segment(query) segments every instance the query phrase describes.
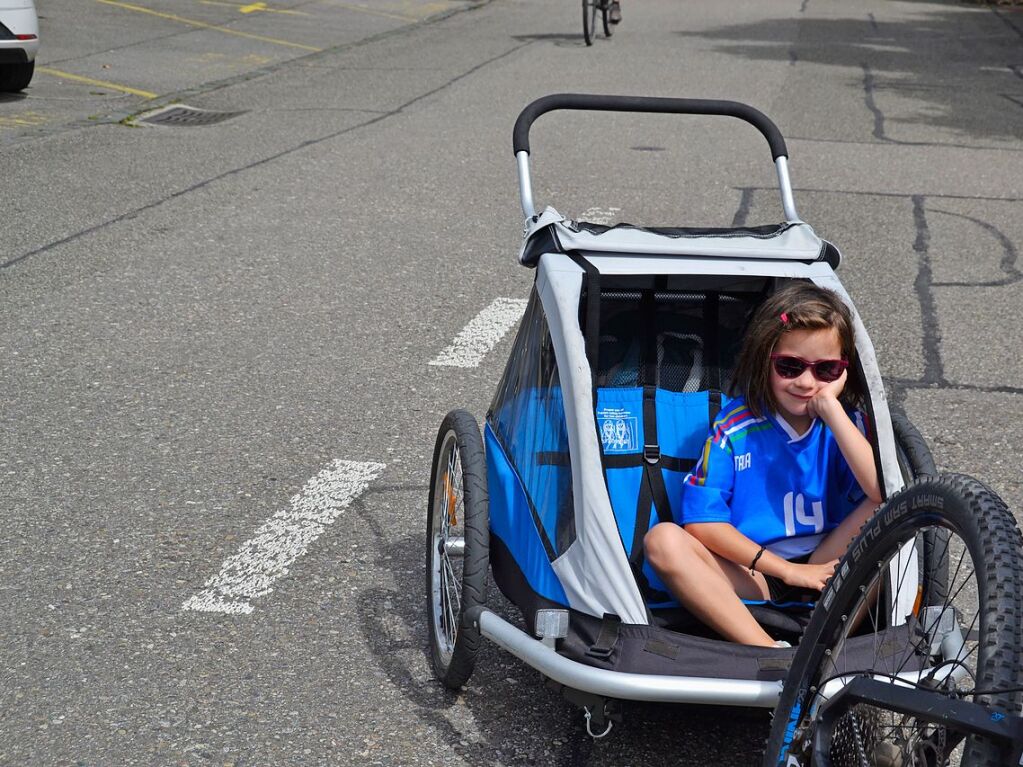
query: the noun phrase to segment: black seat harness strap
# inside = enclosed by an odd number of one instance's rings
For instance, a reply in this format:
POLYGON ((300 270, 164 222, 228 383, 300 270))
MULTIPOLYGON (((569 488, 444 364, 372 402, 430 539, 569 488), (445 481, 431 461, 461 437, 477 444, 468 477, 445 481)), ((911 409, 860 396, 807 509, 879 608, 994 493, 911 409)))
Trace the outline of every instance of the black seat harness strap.
MULTIPOLYGON (((646 465, 643 455, 639 454, 607 454, 604 460, 604 469, 623 469, 646 465)), ((696 463, 696 459, 681 458, 661 453, 660 462, 662 468, 675 472, 686 473, 692 470, 696 463)), ((554 463, 557 459, 554 454, 537 454, 544 457, 541 460, 538 456, 538 463, 554 463)))
POLYGON ((656 283, 655 290, 644 290, 640 304, 646 340, 640 365, 641 374, 644 442, 642 456, 642 474, 637 502, 636 518, 629 560, 641 588, 648 597, 653 595, 643 571, 644 551, 643 540, 650 526, 651 513, 655 512, 660 523, 674 520, 662 471, 667 462, 661 453, 658 438, 656 400, 658 377, 656 283))

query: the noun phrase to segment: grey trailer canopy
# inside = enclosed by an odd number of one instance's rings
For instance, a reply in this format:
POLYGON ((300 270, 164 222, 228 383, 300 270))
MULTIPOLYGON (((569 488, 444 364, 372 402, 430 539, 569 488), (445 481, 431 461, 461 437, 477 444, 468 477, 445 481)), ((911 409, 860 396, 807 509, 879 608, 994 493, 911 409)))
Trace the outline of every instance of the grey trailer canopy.
POLYGON ((549 328, 560 384, 570 460, 575 539, 550 562, 570 607, 592 616, 618 615, 624 623, 648 624, 650 615, 625 551, 604 477, 600 439, 595 414, 594 383, 580 316, 588 269, 605 281, 647 275, 697 280, 704 277, 766 278, 808 280, 839 293, 853 313, 858 353, 877 434, 879 461, 887 495, 902 487, 887 401, 871 343, 857 312, 826 258, 833 248, 816 236, 808 224, 784 224, 774 231, 724 230, 681 236, 679 229, 668 233, 622 226, 597 232, 568 220, 549 207, 527 230, 522 254, 531 250, 531 242, 540 240, 550 249, 536 256, 535 294, 549 328), (571 245, 570 252, 558 252, 571 245))

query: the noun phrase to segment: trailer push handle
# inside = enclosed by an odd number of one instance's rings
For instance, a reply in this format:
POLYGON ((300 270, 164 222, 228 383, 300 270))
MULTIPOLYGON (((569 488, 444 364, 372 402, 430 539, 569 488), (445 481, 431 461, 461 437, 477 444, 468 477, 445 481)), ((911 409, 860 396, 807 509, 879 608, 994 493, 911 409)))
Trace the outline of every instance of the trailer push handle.
POLYGON ((529 131, 534 121, 547 112, 558 110, 575 110, 732 116, 741 119, 756 127, 767 140, 777 169, 784 211, 787 221, 798 221, 791 190, 787 166, 788 150, 780 130, 766 115, 753 107, 739 102, 719 100, 625 96, 564 93, 545 96, 527 105, 518 116, 513 129, 513 149, 518 163, 521 199, 524 215, 528 218, 535 215, 529 171, 529 131))

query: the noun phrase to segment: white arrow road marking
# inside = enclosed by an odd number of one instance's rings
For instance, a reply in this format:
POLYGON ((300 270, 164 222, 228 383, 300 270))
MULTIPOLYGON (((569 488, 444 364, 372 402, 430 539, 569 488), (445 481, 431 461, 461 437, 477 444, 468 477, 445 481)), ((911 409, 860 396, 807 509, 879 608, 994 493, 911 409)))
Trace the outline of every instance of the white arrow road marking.
POLYGON ((290 500, 290 508, 278 512, 257 530, 252 538, 243 544, 237 553, 225 560, 219 572, 206 582, 202 591, 185 601, 181 609, 232 614, 250 614, 254 608, 250 600, 269 594, 275 581, 288 574, 290 565, 307 551, 309 547, 369 485, 386 466, 381 463, 336 460, 306 483, 302 490, 290 500))
POLYGON ((458 335, 450 346, 445 349, 433 360, 428 364, 439 366, 451 366, 467 368, 476 368, 486 355, 521 318, 527 304, 526 299, 504 298, 497 298, 477 315, 458 335))

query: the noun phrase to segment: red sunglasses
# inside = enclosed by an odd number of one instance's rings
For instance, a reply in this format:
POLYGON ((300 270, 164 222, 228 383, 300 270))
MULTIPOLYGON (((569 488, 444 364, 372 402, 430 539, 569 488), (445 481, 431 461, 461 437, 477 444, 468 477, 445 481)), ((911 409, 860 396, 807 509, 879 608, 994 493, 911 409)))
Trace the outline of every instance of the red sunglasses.
POLYGON ((807 368, 811 369, 813 376, 818 380, 826 383, 836 381, 848 366, 849 362, 845 359, 826 359, 814 361, 809 361, 797 356, 778 354, 771 354, 770 357, 773 362, 774 370, 783 379, 794 379, 800 376, 807 368))

